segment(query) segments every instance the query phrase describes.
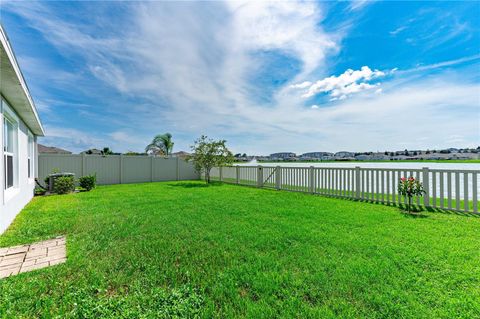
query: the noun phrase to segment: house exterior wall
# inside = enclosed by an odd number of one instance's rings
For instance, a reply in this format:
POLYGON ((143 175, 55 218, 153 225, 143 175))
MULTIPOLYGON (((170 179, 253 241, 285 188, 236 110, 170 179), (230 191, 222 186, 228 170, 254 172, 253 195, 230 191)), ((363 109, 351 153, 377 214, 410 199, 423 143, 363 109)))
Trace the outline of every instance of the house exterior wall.
POLYGON ((0 233, 4 232, 16 216, 21 210, 32 198, 34 193, 37 164, 36 138, 30 131, 21 118, 17 116, 11 107, 9 107, 5 99, 1 96, 0 109, 0 173, 0 233), (5 132, 4 125, 4 117, 13 118, 15 126, 14 145, 15 150, 14 154, 14 186, 5 190, 5 163, 4 136, 5 132), (32 173, 30 179, 28 176, 29 133, 33 141, 33 154, 30 156, 33 163, 31 167, 32 173))

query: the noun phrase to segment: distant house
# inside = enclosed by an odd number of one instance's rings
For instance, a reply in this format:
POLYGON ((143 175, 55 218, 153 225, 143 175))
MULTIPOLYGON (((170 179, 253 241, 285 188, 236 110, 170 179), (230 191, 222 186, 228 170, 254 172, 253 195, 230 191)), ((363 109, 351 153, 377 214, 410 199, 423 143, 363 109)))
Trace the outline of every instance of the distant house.
POLYGON ((362 154, 360 154, 355 156, 355 160, 359 160, 361 161, 373 159, 372 158, 370 155, 362 154))
POLYGON ((95 148, 91 149, 85 151, 83 151, 79 154, 97 155, 101 155, 103 154, 102 151, 95 148))
POLYGON ((303 159, 312 159, 325 160, 329 160, 333 158, 333 153, 327 152, 307 152, 309 153, 305 153, 300 156, 303 159))
POLYGON ((32 98, 4 29, 0 26, 0 137, 0 234, 6 229, 20 211, 33 197, 35 185, 35 177, 37 177, 38 163, 37 136, 44 136, 44 131, 32 98))
POLYGON ((296 154, 292 152, 278 152, 280 153, 276 153, 270 154, 270 159, 276 159, 274 160, 280 159, 285 160, 292 159, 296 158, 296 154))
POLYGON ((371 155, 371 159, 374 160, 389 160, 390 158, 390 156, 388 155, 383 154, 385 153, 376 152, 378 153, 374 153, 371 155))
POLYGON ((476 156, 472 154, 471 153, 469 157, 469 154, 454 154, 449 158, 452 159, 456 159, 463 160, 472 159, 476 157, 476 156))
POLYGON ((183 151, 178 151, 180 152, 171 153, 172 157, 177 157, 181 159, 186 159, 189 155, 190 157, 190 153, 183 151))
POLYGON ((341 151, 336 153, 335 153, 334 157, 336 158, 334 159, 354 159, 355 154, 352 152, 345 151, 341 151))
POLYGON ((48 146, 41 145, 43 144, 38 144, 38 153, 41 154, 72 154, 72 152, 60 148, 48 146))

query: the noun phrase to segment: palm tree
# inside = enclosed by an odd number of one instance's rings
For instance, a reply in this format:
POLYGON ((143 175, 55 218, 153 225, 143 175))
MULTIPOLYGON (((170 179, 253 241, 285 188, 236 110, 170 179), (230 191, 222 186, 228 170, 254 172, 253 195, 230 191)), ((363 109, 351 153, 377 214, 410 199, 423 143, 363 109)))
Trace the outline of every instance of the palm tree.
POLYGON ((152 141, 145 149, 146 153, 150 152, 156 155, 159 154, 163 154, 168 157, 171 154, 174 144, 172 141, 172 134, 168 133, 164 133, 166 134, 160 134, 155 136, 152 141))

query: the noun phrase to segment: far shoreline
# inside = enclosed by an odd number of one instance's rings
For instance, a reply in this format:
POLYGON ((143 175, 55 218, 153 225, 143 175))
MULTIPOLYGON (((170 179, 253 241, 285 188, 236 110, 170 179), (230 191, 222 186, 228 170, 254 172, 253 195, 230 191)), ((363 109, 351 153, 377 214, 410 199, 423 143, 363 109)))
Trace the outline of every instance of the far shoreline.
MULTIPOLYGON (((276 163, 274 164, 283 163, 395 163, 399 162, 406 163, 450 163, 452 164, 459 163, 473 164, 478 163, 480 164, 480 159, 467 159, 459 160, 461 159, 445 160, 432 160, 427 159, 423 160, 309 160, 287 161, 275 161, 271 160, 267 161, 257 161, 257 163, 262 164, 276 163)), ((235 163, 242 163, 247 164, 250 162, 239 161, 235 161, 235 163)))

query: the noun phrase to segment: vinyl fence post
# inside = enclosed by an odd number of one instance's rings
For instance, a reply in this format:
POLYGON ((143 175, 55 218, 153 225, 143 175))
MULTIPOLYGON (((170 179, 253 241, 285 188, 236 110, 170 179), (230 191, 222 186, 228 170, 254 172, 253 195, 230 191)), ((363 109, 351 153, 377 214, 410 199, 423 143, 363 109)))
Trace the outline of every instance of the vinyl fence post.
POLYGON ((309 192, 313 194, 315 193, 315 170, 314 166, 310 166, 309 169, 309 192))
POLYGON ((86 154, 84 153, 82 153, 82 176, 85 176, 86 174, 86 154))
POLYGON ((259 165, 257 168, 257 187, 261 188, 262 186, 263 188, 263 171, 262 166, 259 165))
POLYGON ((234 168, 236 168, 236 184, 239 184, 240 182, 240 168, 238 165, 234 168))
POLYGON ((121 154, 119 160, 120 158, 119 169, 119 183, 122 184, 123 182, 123 154, 121 154))
POLYGON ((359 199, 360 197, 360 185, 361 181, 360 179, 361 173, 361 171, 359 166, 356 166, 355 169, 355 198, 359 199))
POLYGON ((154 180, 154 156, 151 156, 151 162, 150 164, 151 174, 150 178, 151 176, 151 182, 155 181, 154 180))
POLYGON ((222 181, 223 179, 223 170, 221 165, 219 168, 219 181, 222 181))
POLYGON ((276 168, 275 175, 276 173, 275 180, 275 186, 277 190, 280 190, 281 188, 281 166, 277 166, 276 168))
POLYGON ((176 157, 176 180, 178 181, 180 178, 179 163, 179 159, 180 161, 179 157, 176 157))
POLYGON ((429 202, 430 202, 429 194, 430 194, 429 172, 429 168, 427 167, 423 167, 422 170, 422 180, 425 192, 423 196, 424 202, 424 206, 426 207, 430 206, 429 202))

